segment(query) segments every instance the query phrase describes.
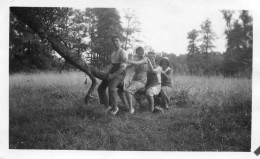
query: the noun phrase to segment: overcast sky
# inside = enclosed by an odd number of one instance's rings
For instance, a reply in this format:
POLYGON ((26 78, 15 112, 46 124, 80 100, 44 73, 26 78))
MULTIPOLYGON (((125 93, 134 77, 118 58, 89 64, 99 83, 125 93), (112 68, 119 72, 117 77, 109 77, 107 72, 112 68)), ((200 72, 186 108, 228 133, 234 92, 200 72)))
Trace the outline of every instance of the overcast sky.
MULTIPOLYGON (((193 29, 199 30, 202 23, 204 21, 208 18, 212 21, 212 30, 217 34, 217 39, 212 43, 217 47, 213 50, 222 52, 225 51, 225 47, 226 43, 224 32, 225 28, 225 21, 220 10, 216 9, 183 9, 171 6, 164 5, 165 6, 152 6, 129 8, 134 10, 141 23, 142 35, 144 36, 144 40, 147 44, 151 45, 154 50, 158 52, 164 51, 169 53, 182 54, 187 53, 187 47, 188 43, 187 34, 189 32, 193 29)), ((123 17, 123 9, 119 9, 122 19, 123 17)))

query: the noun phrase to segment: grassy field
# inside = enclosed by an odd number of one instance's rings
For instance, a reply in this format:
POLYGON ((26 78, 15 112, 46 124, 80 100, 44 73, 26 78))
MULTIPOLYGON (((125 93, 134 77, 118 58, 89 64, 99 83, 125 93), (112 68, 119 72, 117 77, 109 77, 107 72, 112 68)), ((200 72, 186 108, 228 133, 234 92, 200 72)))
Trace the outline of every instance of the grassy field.
POLYGON ((120 106, 121 110, 116 116, 106 115, 104 112, 104 107, 98 104, 98 99, 92 100, 90 105, 85 105, 83 100, 89 85, 84 85, 85 78, 84 73, 74 72, 60 74, 56 73, 22 74, 18 74, 10 75, 9 124, 9 145, 10 149, 70 149, 103 150, 168 151, 250 151, 251 147, 251 101, 252 91, 251 80, 247 79, 228 78, 218 77, 209 77, 175 76, 173 82, 173 93, 171 99, 171 109, 161 114, 153 114, 145 109, 138 109, 134 115, 129 114, 120 106))

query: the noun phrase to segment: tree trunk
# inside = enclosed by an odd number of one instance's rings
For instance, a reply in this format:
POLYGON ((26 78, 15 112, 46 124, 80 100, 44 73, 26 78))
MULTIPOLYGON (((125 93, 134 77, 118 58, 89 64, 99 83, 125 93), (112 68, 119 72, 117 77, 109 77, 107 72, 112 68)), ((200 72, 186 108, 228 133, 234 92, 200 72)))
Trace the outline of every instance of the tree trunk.
POLYGON ((73 53, 63 44, 61 38, 58 38, 60 37, 54 35, 43 28, 47 28, 46 27, 44 23, 37 21, 37 20, 34 15, 30 14, 30 12, 24 8, 17 8, 11 7, 10 10, 20 21, 27 25, 42 39, 47 39, 48 41, 51 45, 54 50, 68 62, 80 70, 87 74, 90 78, 92 82, 91 86, 86 95, 84 100, 87 105, 89 103, 88 102, 91 97, 92 93, 94 90, 97 84, 97 82, 96 78, 102 79, 106 78, 106 72, 103 72, 91 66, 90 66, 86 63, 80 58, 74 57, 73 53))

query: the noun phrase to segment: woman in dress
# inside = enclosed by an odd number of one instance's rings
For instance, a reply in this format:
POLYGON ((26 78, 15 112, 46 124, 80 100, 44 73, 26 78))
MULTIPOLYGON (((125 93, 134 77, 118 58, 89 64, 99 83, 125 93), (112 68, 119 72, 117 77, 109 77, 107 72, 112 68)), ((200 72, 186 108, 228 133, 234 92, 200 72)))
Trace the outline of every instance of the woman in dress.
POLYGON ((136 61, 132 61, 128 60, 126 61, 131 65, 127 67, 135 66, 135 74, 130 84, 126 89, 125 92, 126 96, 129 106, 129 111, 132 115, 133 114, 135 110, 134 109, 132 99, 134 94, 140 89, 144 87, 145 87, 147 80, 148 62, 148 58, 144 56, 144 49, 143 47, 139 47, 136 49, 136 53, 137 57, 136 61))

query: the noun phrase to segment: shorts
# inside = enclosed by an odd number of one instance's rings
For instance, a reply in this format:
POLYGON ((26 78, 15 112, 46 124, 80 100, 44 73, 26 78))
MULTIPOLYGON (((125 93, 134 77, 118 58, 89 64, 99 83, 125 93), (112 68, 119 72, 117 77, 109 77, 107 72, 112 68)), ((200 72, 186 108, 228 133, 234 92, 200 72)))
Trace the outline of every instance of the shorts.
POLYGON ((170 100, 170 98, 172 94, 172 87, 166 86, 162 86, 161 90, 161 94, 160 92, 162 98, 166 98, 167 102, 171 101, 170 100))
POLYGON ((132 81, 126 90, 126 92, 129 92, 133 95, 140 89, 145 87, 145 84, 142 82, 136 81, 132 81))
POLYGON ((150 87, 147 88, 145 95, 152 96, 158 95, 160 93, 161 89, 161 84, 160 84, 150 87))

